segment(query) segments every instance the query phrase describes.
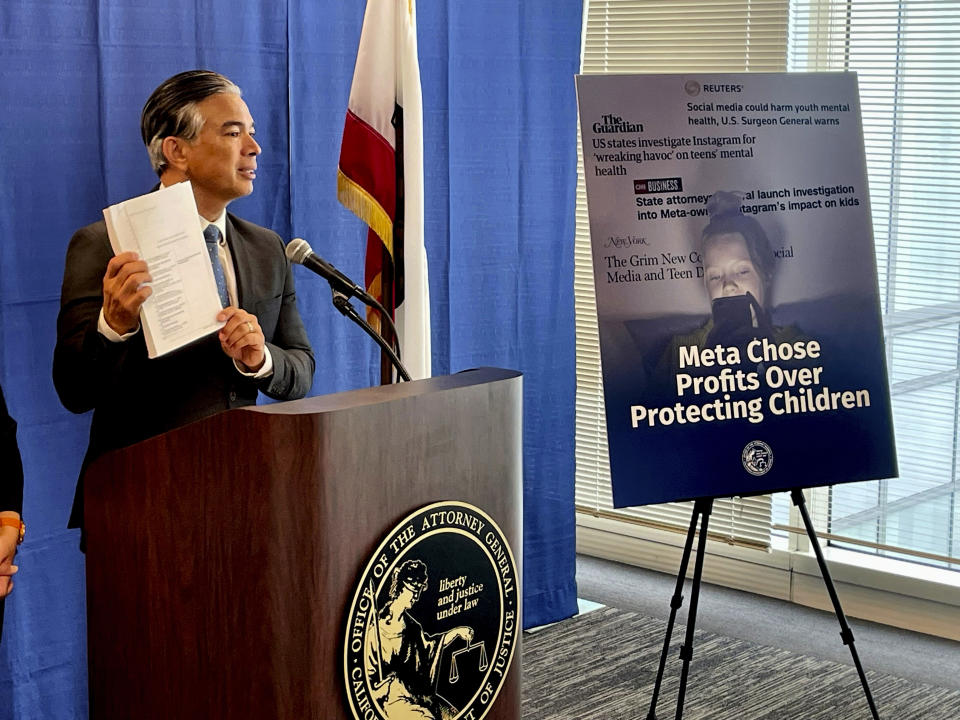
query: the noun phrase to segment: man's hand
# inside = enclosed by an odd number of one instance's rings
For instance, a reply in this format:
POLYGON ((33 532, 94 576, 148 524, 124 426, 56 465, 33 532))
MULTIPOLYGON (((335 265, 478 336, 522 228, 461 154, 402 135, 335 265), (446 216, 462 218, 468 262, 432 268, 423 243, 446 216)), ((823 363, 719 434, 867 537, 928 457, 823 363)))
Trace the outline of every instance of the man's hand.
POLYGON ((19 537, 18 529, 3 524, 0 528, 0 598, 6 597, 13 589, 12 575, 16 573, 18 569, 13 563, 19 537))
POLYGON ((217 320, 226 323, 217 336, 224 352, 250 372, 257 372, 263 366, 265 359, 265 339, 258 322, 256 316, 234 306, 229 306, 221 311, 217 316, 217 320))
POLYGON ((142 304, 152 294, 152 289, 147 285, 152 279, 145 263, 133 252, 124 252, 114 257, 109 261, 103 281, 103 307, 104 319, 111 328, 121 336, 136 329, 139 322, 139 311, 142 304))

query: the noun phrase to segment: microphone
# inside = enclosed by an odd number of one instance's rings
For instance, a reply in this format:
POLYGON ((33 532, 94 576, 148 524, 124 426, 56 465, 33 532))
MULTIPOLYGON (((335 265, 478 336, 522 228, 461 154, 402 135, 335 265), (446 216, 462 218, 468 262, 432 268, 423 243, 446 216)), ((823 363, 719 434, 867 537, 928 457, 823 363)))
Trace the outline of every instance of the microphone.
POLYGON ((333 303, 339 312, 355 322, 380 345, 396 368, 399 376, 404 380, 409 381, 410 377, 400 360, 399 336, 395 325, 390 315, 379 301, 329 263, 314 253, 308 243, 301 238, 295 238, 286 245, 285 255, 291 262, 300 264, 327 280, 333 293, 333 303), (378 310, 381 318, 391 331, 391 344, 395 347, 396 351, 364 320, 359 316, 349 302, 349 297, 356 297, 362 302, 378 310))
POLYGON ((285 254, 290 261, 302 265, 327 280, 333 290, 349 297, 357 297, 366 304, 371 304, 372 299, 364 289, 315 253, 307 242, 301 238, 295 238, 286 245, 285 254))

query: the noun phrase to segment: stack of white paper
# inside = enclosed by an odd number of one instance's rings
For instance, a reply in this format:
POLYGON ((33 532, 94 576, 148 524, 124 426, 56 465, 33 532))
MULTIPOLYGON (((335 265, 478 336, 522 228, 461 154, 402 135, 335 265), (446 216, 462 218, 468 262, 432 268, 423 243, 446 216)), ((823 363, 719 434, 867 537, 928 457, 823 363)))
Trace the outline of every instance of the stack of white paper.
POLYGON ((140 316, 149 357, 154 358, 177 349, 219 329, 224 324, 214 319, 222 309, 191 186, 187 181, 110 206, 103 211, 111 244, 115 253, 134 251, 146 262, 152 278, 152 294, 141 307, 140 316))

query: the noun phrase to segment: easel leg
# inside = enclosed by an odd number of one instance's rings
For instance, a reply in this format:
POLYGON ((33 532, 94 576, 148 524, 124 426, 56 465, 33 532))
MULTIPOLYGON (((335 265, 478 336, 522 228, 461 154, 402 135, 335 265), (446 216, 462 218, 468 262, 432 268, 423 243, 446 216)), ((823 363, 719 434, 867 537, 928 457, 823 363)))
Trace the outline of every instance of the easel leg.
POLYGON ((843 611, 811 520, 802 490, 795 489, 790 492, 792 500, 799 510, 816 556, 820 570, 841 627, 841 637, 843 641, 849 648, 874 720, 879 720, 879 716, 863 669, 855 645, 854 636, 848 624, 843 611))
POLYGON ((706 546, 709 516, 712 510, 713 498, 703 500, 702 517, 697 554, 692 582, 690 608, 686 626, 685 642, 680 651, 680 656, 682 660, 682 669, 675 720, 681 720, 683 712, 686 685, 693 652, 693 642, 701 578, 706 546))
MULTIPOLYGON (((703 522, 695 567, 694 583, 691 604, 691 616, 688 622, 688 638, 685 647, 692 646, 692 623, 695 618, 697 598, 699 591, 699 579, 702 572, 702 564, 706 535, 707 517, 712 509, 713 499, 702 499, 695 502, 683 551, 674 594, 670 604, 671 610, 668 622, 647 720, 656 720, 656 709, 667 657, 677 612, 683 602, 683 588, 694 538, 702 517, 703 522)), ((686 676, 686 668, 689 661, 685 661, 684 670, 684 683, 686 676)))

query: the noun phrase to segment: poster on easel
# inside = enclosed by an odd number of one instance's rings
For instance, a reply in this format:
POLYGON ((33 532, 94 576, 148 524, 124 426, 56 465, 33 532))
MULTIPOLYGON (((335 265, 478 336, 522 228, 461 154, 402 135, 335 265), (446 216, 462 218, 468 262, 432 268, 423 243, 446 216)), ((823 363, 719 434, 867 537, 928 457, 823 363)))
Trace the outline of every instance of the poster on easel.
POLYGON ((744 495, 897 476, 897 469, 857 80, 854 73, 582 75, 576 79, 588 206, 614 506, 623 507, 710 497, 744 495))

